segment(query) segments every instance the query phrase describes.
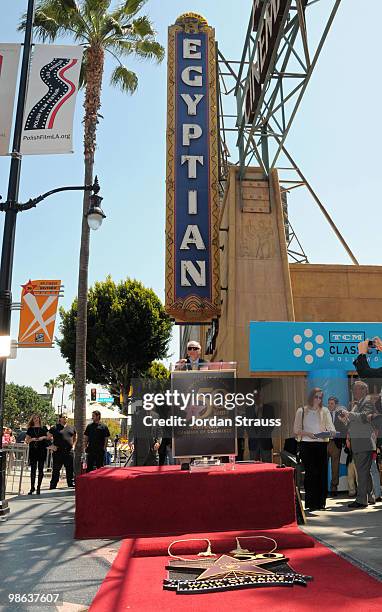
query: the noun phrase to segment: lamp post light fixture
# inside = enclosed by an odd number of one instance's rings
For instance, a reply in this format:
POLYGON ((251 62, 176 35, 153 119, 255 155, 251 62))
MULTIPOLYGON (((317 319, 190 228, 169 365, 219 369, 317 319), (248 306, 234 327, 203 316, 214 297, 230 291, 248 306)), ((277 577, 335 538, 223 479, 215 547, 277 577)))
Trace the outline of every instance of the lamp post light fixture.
POLYGON ((103 220, 106 216, 103 211, 101 207, 102 197, 98 195, 100 188, 97 176, 96 177, 92 189, 93 193, 90 197, 90 206, 86 216, 87 216, 88 225, 90 229, 94 230, 98 230, 102 224, 103 220))
MULTIPOLYGON (((97 175, 92 185, 72 186, 68 186, 56 188, 34 198, 30 198, 26 203, 14 203, 9 200, 0 203, 0 211, 6 212, 13 210, 16 212, 22 212, 36 207, 38 203, 56 193, 67 191, 91 191, 89 211, 86 216, 93 215, 96 217, 101 217, 101 220, 97 222, 97 227, 88 224, 91 229, 98 229, 106 216, 99 205, 103 199, 102 197, 98 195, 100 188, 97 175)), ((2 199, 0 195, 0 200, 2 199)))

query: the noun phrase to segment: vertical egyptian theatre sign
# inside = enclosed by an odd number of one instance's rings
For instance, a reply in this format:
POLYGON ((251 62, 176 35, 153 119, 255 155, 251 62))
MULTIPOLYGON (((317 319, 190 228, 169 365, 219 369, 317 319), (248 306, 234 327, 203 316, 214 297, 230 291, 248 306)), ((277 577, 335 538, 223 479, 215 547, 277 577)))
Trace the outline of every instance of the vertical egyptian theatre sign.
POLYGON ((169 27, 168 70, 167 168, 166 257, 166 312, 179 323, 202 323, 215 319, 220 313, 218 198, 218 152, 216 55, 214 31, 203 18, 191 12, 178 18, 175 25, 169 27))

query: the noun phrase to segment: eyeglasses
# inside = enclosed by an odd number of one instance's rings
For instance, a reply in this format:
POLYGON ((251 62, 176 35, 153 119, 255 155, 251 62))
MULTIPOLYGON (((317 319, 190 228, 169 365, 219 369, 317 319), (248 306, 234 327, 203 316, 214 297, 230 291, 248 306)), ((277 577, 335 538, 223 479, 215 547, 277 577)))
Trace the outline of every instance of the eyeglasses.
POLYGON ((188 350, 191 351, 196 351, 201 350, 197 347, 188 347, 188 350))
POLYGON ((315 395, 314 398, 317 399, 321 399, 322 401, 323 397, 322 395, 315 395))

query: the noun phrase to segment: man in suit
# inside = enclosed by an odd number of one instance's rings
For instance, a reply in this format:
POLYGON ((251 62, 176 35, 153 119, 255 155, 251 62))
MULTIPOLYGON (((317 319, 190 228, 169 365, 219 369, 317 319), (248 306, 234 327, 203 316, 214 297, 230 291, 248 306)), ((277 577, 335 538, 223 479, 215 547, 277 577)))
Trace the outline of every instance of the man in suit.
POLYGON ((132 415, 132 421, 128 437, 129 443, 133 452, 132 465, 139 466, 154 466, 159 465, 159 455, 158 451, 162 441, 162 431, 155 421, 160 417, 154 410, 148 411, 144 409, 142 403, 138 400, 133 408, 135 409, 132 415), (144 417, 152 417, 153 424, 145 424, 144 417))
POLYGON ((337 397, 331 396, 328 400, 328 408, 336 431, 342 433, 344 437, 331 439, 328 444, 328 456, 331 460, 331 480, 330 491, 332 497, 336 497, 339 481, 339 471, 341 451, 346 439, 347 427, 340 421, 338 412, 341 408, 339 406, 339 401, 337 397))
POLYGON ((201 353, 201 346, 199 342, 192 340, 187 343, 187 359, 181 359, 177 362, 176 367, 177 370, 200 370, 202 365, 208 363, 200 357, 201 353))
MULTIPOLYGON (((250 459, 268 463, 272 463, 272 451, 273 447, 272 436, 273 426, 267 426, 263 425, 257 426, 253 425, 248 427, 248 444, 250 459)), ((247 407, 246 413, 247 418, 265 420, 274 419, 275 415, 273 406, 269 404, 263 404, 259 391, 257 391, 256 398, 256 404, 252 407, 247 407)))
POLYGON ((353 401, 349 413, 341 408, 339 417, 344 424, 348 426, 348 430, 350 438, 354 461, 358 477, 358 483, 357 496, 355 501, 348 505, 349 508, 366 508, 368 503, 374 503, 372 491, 372 481, 370 472, 372 461, 372 452, 376 450, 374 429, 370 422, 374 416, 375 408, 368 396, 368 386, 365 382, 358 380, 353 387, 353 401))

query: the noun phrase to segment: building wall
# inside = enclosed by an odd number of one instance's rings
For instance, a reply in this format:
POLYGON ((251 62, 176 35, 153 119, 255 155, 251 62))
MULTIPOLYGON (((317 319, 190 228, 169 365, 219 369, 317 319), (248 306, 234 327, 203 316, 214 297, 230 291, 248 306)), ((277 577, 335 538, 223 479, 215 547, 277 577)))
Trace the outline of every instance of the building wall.
MULTIPOLYGON (((382 321, 382 267, 376 266, 292 264, 288 263, 280 190, 276 170, 271 174, 269 184, 259 170, 253 167, 248 171, 244 182, 239 181, 237 168, 232 166, 221 210, 220 234, 221 258, 222 312, 213 360, 236 361, 238 377, 250 377, 248 348, 249 332, 249 322, 253 320, 274 321, 292 320, 311 321, 382 321)), ((286 375, 270 381, 262 377, 263 400, 272 402, 280 411, 287 426, 289 436, 293 435, 293 424, 296 408, 305 402, 305 376, 293 377, 286 375)), ((282 447, 283 441, 275 436, 274 441, 277 451, 282 447)), ((199 328, 201 344, 204 343, 206 327, 199 328)))
POLYGON ((222 313, 219 323, 219 332, 213 360, 237 361, 237 374, 242 377, 249 376, 248 352, 249 340, 249 321, 254 320, 293 320, 294 316, 279 185, 276 171, 272 172, 269 182, 263 175, 260 169, 252 168, 247 171, 244 181, 239 180, 237 167, 231 167, 226 192, 221 211, 220 235, 221 257, 222 313))
POLYGON ((290 273, 296 321, 347 321, 378 322, 382 321, 382 266, 376 266, 294 264, 290 264, 290 273))
MULTIPOLYGON (((288 264, 281 197, 277 173, 273 170, 268 181, 257 167, 248 169, 244 181, 239 180, 237 167, 231 167, 220 214, 220 251, 222 312, 220 319, 215 351, 210 357, 214 361, 237 361, 237 375, 242 378, 250 377, 249 364, 249 321, 264 321, 382 321, 382 267, 376 266, 288 264)), ((257 387, 260 382, 264 402, 271 402, 282 417, 286 428, 284 437, 293 436, 293 424, 296 408, 304 404, 306 393, 304 376, 291 377, 287 372, 277 378, 272 378, 266 373, 260 375, 261 379, 253 382, 257 387)), ((207 326, 192 326, 185 330, 184 341, 189 338, 198 338, 204 349, 207 326)), ((281 450, 283 443, 281 437, 274 435, 275 450, 281 450)), ((181 353, 186 349, 183 341, 181 353)))

